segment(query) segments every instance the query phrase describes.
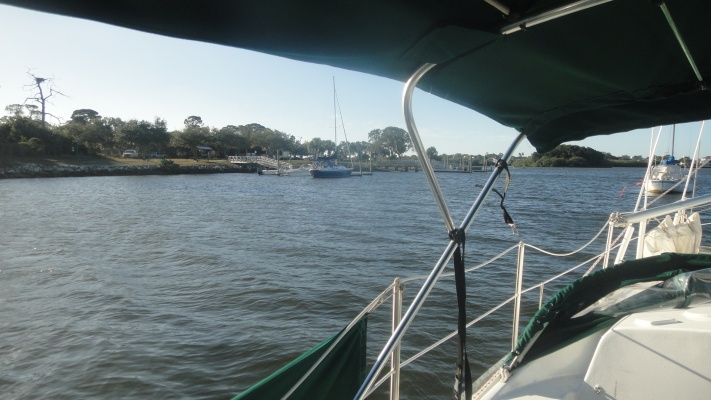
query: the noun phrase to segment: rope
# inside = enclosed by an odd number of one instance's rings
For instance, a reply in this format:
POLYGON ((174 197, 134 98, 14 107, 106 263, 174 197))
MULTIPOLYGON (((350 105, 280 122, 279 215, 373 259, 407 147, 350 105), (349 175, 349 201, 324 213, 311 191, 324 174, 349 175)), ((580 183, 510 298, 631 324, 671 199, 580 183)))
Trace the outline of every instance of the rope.
POLYGON ((464 261, 464 252, 466 237, 466 233, 464 229, 457 228, 449 232, 449 238, 457 244, 453 257, 458 308, 458 335, 457 358, 453 398, 457 400, 466 399, 470 399, 472 391, 472 378, 466 348, 466 326, 467 322, 466 311, 466 289, 464 261))
POLYGON ((501 173, 504 169, 506 172, 506 179, 504 189, 504 193, 502 194, 496 189, 492 188, 492 191, 496 193, 501 199, 500 203, 500 207, 503 212, 504 221, 512 228, 512 233, 516 236, 520 235, 512 218, 507 211, 504 205, 504 201, 508 190, 511 178, 510 172, 507 164, 505 160, 499 159, 497 162, 497 168, 501 173))

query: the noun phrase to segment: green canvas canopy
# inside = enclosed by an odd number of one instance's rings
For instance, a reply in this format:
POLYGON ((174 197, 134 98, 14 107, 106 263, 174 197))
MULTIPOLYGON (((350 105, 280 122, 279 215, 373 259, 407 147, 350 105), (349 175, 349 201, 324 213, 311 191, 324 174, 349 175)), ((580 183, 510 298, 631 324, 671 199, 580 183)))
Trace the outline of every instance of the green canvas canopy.
POLYGON ((524 133, 539 151, 546 151, 565 141, 647 127, 702 120, 711 116, 711 97, 705 82, 711 72, 711 37, 706 26, 711 17, 711 0, 584 0, 580 1, 532 0, 243 0, 235 1, 213 0, 0 0, 1 3, 98 21, 154 33, 248 49, 302 61, 329 65, 404 81, 424 63, 438 64, 419 82, 419 88, 483 114, 504 125, 524 133), (568 9, 571 4, 591 5, 583 10, 541 23, 539 16, 557 8, 568 9))

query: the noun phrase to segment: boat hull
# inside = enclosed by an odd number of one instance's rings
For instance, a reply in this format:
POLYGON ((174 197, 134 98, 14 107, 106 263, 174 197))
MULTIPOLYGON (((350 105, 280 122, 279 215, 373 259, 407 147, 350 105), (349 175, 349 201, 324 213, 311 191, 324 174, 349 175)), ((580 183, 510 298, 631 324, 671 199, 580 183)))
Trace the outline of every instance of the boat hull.
POLYGON ((686 179, 686 175, 681 167, 675 164, 660 164, 653 168, 650 174, 650 178, 646 183, 645 188, 648 193, 664 193, 668 191, 671 193, 681 193, 683 190, 685 185, 682 181, 686 179))
POLYGON ((285 174, 285 170, 281 169, 275 170, 277 169, 271 170, 273 169, 265 169, 261 171, 260 175, 275 175, 280 176, 285 174))
POLYGON ((351 177, 352 173, 352 169, 346 168, 322 168, 318 169, 312 169, 309 171, 311 176, 314 178, 344 178, 351 177))
POLYGON ((669 191, 671 193, 681 193, 684 188, 684 184, 676 184, 680 182, 677 180, 653 180, 647 182, 646 188, 647 192, 652 193, 663 193, 669 191), (672 188, 674 189, 668 190, 672 188), (676 185, 676 187, 673 186, 676 185))

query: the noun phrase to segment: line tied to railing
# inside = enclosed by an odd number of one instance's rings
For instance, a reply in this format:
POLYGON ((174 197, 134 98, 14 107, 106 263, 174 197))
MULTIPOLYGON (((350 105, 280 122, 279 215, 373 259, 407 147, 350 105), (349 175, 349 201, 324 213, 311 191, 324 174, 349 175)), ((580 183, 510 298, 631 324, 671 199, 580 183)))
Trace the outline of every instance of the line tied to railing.
POLYGON ((509 225, 512 229, 513 235, 518 236, 519 234, 514 221, 507 211, 504 205, 504 201, 508 190, 511 178, 511 175, 506 161, 500 158, 497 163, 497 168, 501 173, 504 169, 506 172, 506 179, 504 187, 504 193, 502 194, 497 190, 492 188, 492 191, 496 193, 501 199, 500 203, 500 207, 503 211, 503 215, 505 223, 509 225))
POLYGON ((466 325, 467 321, 466 310, 466 290, 464 256, 464 250, 466 239, 466 233, 464 229, 457 228, 449 232, 449 238, 457 244, 453 257, 458 308, 458 346, 454 389, 453 398, 457 400, 466 399, 470 399, 472 391, 472 382, 471 373, 466 348, 466 325))

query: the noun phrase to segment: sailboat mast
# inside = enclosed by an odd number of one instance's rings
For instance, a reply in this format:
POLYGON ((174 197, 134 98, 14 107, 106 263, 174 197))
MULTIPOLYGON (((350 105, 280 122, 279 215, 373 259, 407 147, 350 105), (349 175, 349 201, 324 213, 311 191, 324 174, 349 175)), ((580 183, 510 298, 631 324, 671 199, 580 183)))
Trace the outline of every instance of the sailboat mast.
POLYGON ((672 136, 672 141, 671 152, 671 156, 674 156, 674 152, 675 134, 675 124, 673 125, 672 136))
MULTIPOLYGON (((336 91, 335 80, 335 76, 332 77, 333 83, 333 95, 334 117, 334 136, 335 152, 337 155, 337 116, 336 91)), ((336 160, 337 162, 337 157, 336 160)))

